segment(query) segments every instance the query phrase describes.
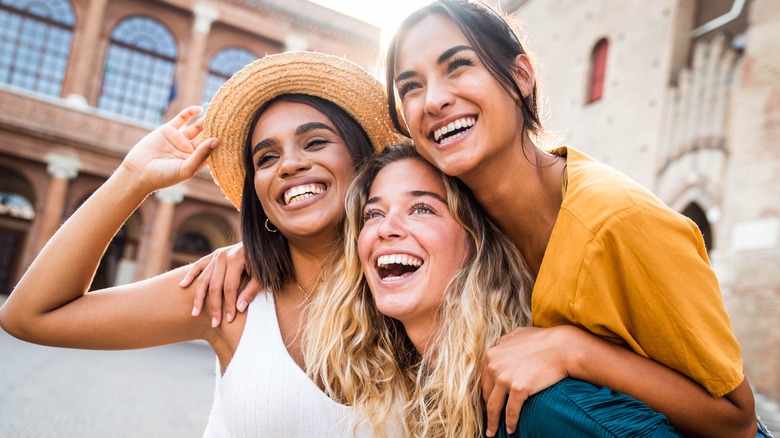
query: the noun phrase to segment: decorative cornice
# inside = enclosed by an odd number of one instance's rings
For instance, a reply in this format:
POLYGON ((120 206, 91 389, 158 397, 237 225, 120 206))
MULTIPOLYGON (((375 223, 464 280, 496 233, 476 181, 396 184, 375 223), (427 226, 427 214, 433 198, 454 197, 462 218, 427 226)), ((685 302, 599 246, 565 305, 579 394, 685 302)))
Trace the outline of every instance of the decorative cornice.
POLYGON ((162 189, 155 192, 155 197, 162 202, 172 204, 177 204, 182 202, 187 191, 184 184, 177 184, 177 185, 162 189))

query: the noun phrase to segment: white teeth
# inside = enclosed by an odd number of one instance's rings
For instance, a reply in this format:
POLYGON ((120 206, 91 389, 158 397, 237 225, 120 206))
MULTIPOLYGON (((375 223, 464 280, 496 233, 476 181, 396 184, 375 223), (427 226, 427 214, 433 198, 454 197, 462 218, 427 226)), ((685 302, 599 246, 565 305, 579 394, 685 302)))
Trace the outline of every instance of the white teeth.
POLYGON ((286 205, 304 200, 310 197, 321 193, 324 191, 324 187, 320 184, 308 184, 294 187, 284 193, 284 201, 286 205))
POLYGON ((439 128, 435 130, 434 135, 434 140, 438 142, 444 135, 457 129, 468 128, 474 125, 475 119, 471 117, 465 117, 451 122, 445 126, 439 128))
POLYGON ((409 266, 418 267, 422 266, 423 262, 422 260, 415 257, 410 256, 401 254, 392 254, 390 255, 384 255, 379 257, 377 261, 377 267, 383 268, 395 264, 400 264, 405 266, 409 266))

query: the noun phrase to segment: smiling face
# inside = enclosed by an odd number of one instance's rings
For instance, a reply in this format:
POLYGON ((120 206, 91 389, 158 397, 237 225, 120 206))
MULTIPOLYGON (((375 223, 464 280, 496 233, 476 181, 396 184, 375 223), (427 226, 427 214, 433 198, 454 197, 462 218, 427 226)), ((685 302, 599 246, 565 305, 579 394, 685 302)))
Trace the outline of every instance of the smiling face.
MULTIPOLYGON (((506 159, 504 152, 520 145, 522 137, 522 111, 516 98, 499 83, 483 64, 474 49, 456 24, 450 19, 440 14, 431 14, 409 27, 399 39, 393 78, 401 101, 404 117, 415 144, 422 155, 446 174, 462 178, 475 171, 484 170, 489 163, 506 159)), ((519 56, 517 62, 523 64, 527 58, 519 56)), ((516 79, 522 79, 521 73, 516 79)))
POLYGON ((331 120, 319 111, 306 104, 281 100, 270 105, 263 113, 255 125, 251 139, 252 150, 251 154, 255 170, 254 185, 257 196, 268 218, 288 240, 294 241, 298 238, 310 238, 319 235, 331 240, 335 239, 344 213, 344 200, 346 191, 355 174, 352 159, 344 142, 331 120))
POLYGON ((367 201, 363 209, 364 221, 358 240, 358 251, 367 281, 377 307, 381 313, 401 321, 413 342, 426 339, 437 327, 435 316, 443 301, 447 286, 462 266, 467 257, 468 247, 466 230, 452 216, 447 203, 447 193, 440 177, 430 165, 418 159, 406 158, 388 165, 378 173, 371 187, 367 201))

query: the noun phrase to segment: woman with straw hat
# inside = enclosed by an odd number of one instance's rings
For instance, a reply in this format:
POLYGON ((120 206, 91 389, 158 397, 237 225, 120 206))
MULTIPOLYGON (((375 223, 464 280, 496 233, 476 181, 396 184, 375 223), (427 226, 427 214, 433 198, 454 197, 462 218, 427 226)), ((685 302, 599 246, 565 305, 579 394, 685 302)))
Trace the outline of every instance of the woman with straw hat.
POLYGON ((388 117, 381 84, 360 66, 339 57, 311 52, 292 52, 264 57, 243 68, 220 89, 210 105, 205 120, 189 124, 201 109, 190 106, 136 144, 113 175, 64 223, 34 261, 0 311, 0 327, 22 340, 53 346, 90 349, 136 349, 199 339, 206 340, 218 356, 217 389, 205 436, 292 436, 314 432, 323 436, 365 436, 367 431, 355 427, 352 410, 331 400, 310 381, 304 371, 299 337, 307 321, 307 306, 320 281, 323 259, 341 233, 345 193, 358 167, 374 148, 396 140, 388 117), (208 158, 213 177, 232 204, 241 210, 242 231, 252 271, 269 289, 230 325, 220 326, 205 313, 195 319, 188 316, 195 288, 183 294, 178 285, 188 268, 182 268, 139 282, 86 293, 107 244, 134 210, 154 191, 185 181, 202 168, 208 158))

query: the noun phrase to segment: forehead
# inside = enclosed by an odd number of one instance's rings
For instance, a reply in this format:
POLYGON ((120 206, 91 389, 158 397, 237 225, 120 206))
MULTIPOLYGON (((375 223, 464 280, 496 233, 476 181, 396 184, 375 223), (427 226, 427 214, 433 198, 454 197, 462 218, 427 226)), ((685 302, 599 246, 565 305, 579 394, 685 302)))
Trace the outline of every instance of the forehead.
POLYGON ((273 103, 267 107, 258 119, 254 127, 253 136, 253 140, 279 135, 286 132, 292 132, 300 125, 311 122, 320 122, 332 127, 332 123, 328 117, 318 110, 306 104, 281 100, 273 103))
POLYGON ((418 159, 407 158, 392 163, 383 168, 377 175, 371 187, 370 197, 383 197, 406 196, 409 192, 420 191, 425 191, 434 193, 447 200, 446 191, 439 173, 430 165, 418 159))
POLYGON ((465 36, 455 22, 446 16, 436 13, 427 16, 408 28, 399 38, 396 59, 396 72, 407 69, 413 61, 423 58, 427 60, 436 59, 446 50, 457 45, 470 45, 465 36))

